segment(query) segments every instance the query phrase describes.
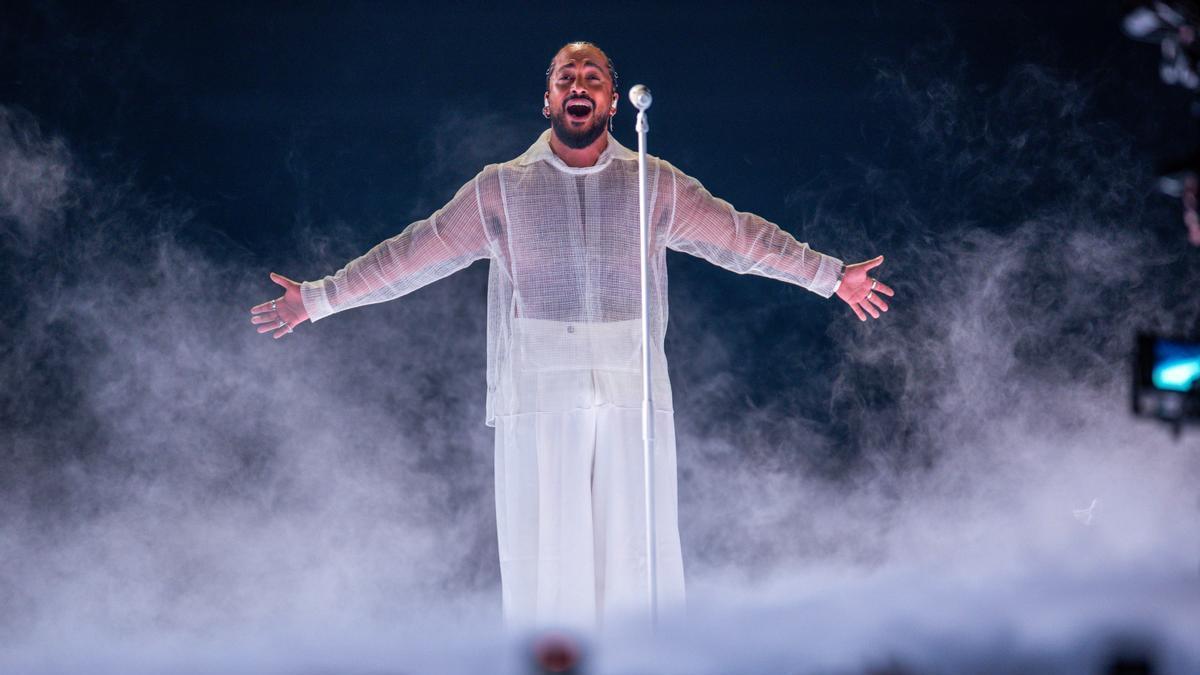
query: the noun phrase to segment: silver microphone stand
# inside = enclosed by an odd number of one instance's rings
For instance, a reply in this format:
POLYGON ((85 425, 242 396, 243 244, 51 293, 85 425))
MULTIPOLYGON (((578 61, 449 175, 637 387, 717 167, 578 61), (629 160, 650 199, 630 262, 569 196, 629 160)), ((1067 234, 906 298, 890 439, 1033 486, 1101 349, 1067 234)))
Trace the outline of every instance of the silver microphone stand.
POLYGON ((644 85, 636 85, 630 89, 629 98, 637 109, 636 128, 638 135, 639 212, 640 220, 640 274, 643 395, 642 419, 646 505, 646 528, 647 566, 650 614, 652 625, 657 625, 657 560, 654 476, 654 459, 653 454, 655 445, 650 322, 649 305, 649 267, 650 237, 647 206, 646 136, 648 125, 645 111, 650 107, 652 100, 650 92, 644 85))

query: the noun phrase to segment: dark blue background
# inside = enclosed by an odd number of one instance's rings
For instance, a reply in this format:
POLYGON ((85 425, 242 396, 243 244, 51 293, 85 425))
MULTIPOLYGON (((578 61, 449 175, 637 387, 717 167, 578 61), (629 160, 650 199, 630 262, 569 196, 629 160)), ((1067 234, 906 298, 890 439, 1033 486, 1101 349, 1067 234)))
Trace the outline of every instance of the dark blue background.
MULTIPOLYGON (((0 23, 0 103, 30 111, 46 134, 64 137, 93 172, 127 182, 150 199, 191 210, 183 235, 216 256, 241 257, 246 268, 262 270, 263 298, 229 298, 238 310, 271 295, 266 270, 301 280, 320 277, 439 206, 485 162, 509 160, 527 146, 546 125, 540 114, 545 69, 555 50, 567 40, 587 39, 602 45, 620 72, 621 90, 641 81, 653 89, 651 153, 667 158, 739 208, 765 215, 817 249, 852 261, 892 253, 881 274, 898 290, 895 307, 903 313, 910 283, 929 271, 905 262, 906 246, 937 246, 936 229, 914 242, 886 196, 862 187, 869 166, 901 170, 919 159, 899 140, 912 132, 881 81, 950 78, 982 92, 993 91, 1025 62, 1090 88, 1087 118, 1131 142, 1135 162, 1180 153, 1193 138, 1186 111, 1190 96, 1157 81, 1157 50, 1120 34, 1119 2, 524 3, 518 4, 5 2, 0 23), (463 150, 454 146, 455 129, 470 129, 486 146, 463 150), (823 219, 823 213, 854 216, 851 222, 823 219)), ((677 253, 670 256, 672 330, 667 334, 673 369, 683 368, 690 352, 679 346, 680 335, 709 334, 728 349, 721 394, 735 411, 774 400, 789 389, 813 393, 797 398, 797 413, 828 421, 833 438, 847 439, 824 403, 830 399, 829 364, 838 356, 836 322, 852 321, 840 301, 825 301, 778 282, 739 277, 677 253)), ((981 211, 980 227, 1008 227, 1021 219, 1023 205, 1002 195, 954 207, 954 194, 913 195, 925 200, 944 200, 952 213, 981 211)), ((485 293, 486 265, 462 272, 464 292, 485 293)), ((636 145, 629 107, 618 113, 616 135, 626 145, 636 145)), ((686 410, 694 380, 676 378, 677 405, 686 410)), ((887 387, 862 387, 886 410, 887 387)), ((482 332, 483 317, 468 317, 469 329, 482 332)), ((1175 223, 1157 225, 1181 238, 1175 223)), ((1070 188, 1046 181, 1042 191, 1070 188)))

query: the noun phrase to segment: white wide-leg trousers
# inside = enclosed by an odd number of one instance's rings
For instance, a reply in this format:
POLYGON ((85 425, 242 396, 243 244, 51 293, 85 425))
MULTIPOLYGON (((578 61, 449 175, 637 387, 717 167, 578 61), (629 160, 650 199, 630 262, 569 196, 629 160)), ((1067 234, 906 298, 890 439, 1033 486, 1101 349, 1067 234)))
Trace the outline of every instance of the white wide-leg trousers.
MULTIPOLYGON (((587 630, 603 626, 606 619, 649 611, 645 523, 641 409, 603 404, 562 412, 533 412, 496 417, 495 469, 497 520, 504 617, 509 627, 566 626, 587 630)), ((659 410, 656 415, 655 487, 659 608, 665 611, 684 603, 684 579, 677 513, 676 450, 672 412, 659 410)))

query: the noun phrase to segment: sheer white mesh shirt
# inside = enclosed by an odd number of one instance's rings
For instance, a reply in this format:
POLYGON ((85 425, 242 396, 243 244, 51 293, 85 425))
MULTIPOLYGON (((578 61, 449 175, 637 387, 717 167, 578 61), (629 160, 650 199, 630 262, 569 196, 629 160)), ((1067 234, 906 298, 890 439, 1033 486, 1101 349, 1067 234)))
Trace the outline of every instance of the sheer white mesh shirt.
MULTIPOLYGON (((581 404, 570 395, 571 374, 590 369, 630 374, 610 397, 640 407, 640 294, 637 154, 611 137, 594 167, 570 168, 551 151, 547 129, 525 153, 510 161, 485 167, 441 209, 382 242, 329 277, 302 283, 302 299, 312 322, 340 311, 397 298, 486 258, 490 260, 488 293, 486 425, 495 426, 495 415, 570 409, 581 404)), ((843 261, 815 251, 773 223, 751 213, 739 212, 663 159, 647 157, 651 237, 650 268, 651 325, 656 409, 673 410, 663 347, 668 318, 666 249, 689 253, 735 273, 757 275, 795 284, 827 298, 835 291, 843 261)))

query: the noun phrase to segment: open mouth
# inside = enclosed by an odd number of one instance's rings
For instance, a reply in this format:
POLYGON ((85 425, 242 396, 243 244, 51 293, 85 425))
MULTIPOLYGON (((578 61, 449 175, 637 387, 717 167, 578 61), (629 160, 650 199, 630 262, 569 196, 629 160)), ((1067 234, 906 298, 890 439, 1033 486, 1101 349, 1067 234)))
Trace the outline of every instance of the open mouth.
POLYGON ((568 102, 565 107, 566 112, 569 117, 574 120, 583 120, 590 116, 594 106, 588 101, 581 99, 575 99, 568 102))

